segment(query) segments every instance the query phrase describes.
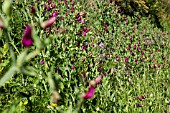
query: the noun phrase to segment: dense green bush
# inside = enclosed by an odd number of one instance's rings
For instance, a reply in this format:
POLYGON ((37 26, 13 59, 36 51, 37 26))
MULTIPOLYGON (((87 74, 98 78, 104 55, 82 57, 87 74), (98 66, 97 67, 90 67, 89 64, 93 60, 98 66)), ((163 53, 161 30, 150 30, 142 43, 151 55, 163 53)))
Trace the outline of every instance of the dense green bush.
POLYGON ((169 30, 170 30, 170 4, 169 0, 116 0, 116 3, 121 6, 123 13, 125 14, 132 15, 130 16, 134 15, 135 12, 139 12, 142 16, 151 16, 151 17, 156 25, 160 28, 165 28, 169 30))

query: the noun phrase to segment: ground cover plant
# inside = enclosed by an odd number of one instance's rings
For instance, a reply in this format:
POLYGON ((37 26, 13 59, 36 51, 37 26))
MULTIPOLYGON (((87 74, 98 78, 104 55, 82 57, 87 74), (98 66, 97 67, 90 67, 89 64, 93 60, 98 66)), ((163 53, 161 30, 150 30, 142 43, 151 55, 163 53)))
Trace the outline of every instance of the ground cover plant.
POLYGON ((60 0, 56 1, 49 0, 43 1, 37 0, 31 1, 5 0, 1 2, 0 19, 0 106, 0 112, 5 113, 25 113, 29 112, 34 113, 85 113, 166 113, 170 112, 170 97, 169 93, 170 89, 170 42, 169 33, 156 27, 155 23, 148 18, 140 16, 136 11, 133 16, 123 15, 121 7, 117 5, 113 2, 104 0, 88 1, 60 0))

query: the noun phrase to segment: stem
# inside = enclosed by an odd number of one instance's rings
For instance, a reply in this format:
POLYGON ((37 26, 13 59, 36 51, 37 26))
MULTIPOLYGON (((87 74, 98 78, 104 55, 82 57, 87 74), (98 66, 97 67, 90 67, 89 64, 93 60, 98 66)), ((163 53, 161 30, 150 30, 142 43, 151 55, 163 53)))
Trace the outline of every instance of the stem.
POLYGON ((2 86, 5 82, 11 78, 11 76, 15 74, 17 70, 17 69, 14 65, 8 70, 7 74, 6 72, 5 74, 0 80, 0 86, 2 86))
POLYGON ((76 111, 74 112, 79 113, 80 111, 80 109, 83 102, 83 101, 82 97, 79 102, 78 100, 76 111))

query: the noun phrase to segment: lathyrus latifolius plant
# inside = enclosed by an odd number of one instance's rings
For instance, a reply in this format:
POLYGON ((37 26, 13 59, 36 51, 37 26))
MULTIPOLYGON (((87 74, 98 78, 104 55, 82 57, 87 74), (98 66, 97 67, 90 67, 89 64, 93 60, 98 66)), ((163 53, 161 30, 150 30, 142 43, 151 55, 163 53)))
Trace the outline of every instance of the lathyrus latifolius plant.
POLYGON ((1 77, 0 82, 0 111, 11 112, 40 112, 44 113, 53 112, 65 112, 70 113, 75 112, 90 113, 99 112, 103 113, 118 112, 147 112, 145 113, 168 111, 169 101, 169 57, 169 45, 167 33, 162 31, 153 25, 149 19, 135 13, 135 16, 128 16, 121 13, 122 9, 110 0, 98 0, 91 2, 71 0, 57 0, 59 1, 49 0, 44 1, 36 0, 23 2, 16 0, 8 9, 12 9, 10 13, 2 12, 0 20, 0 30, 1 34, 0 42, 3 47, 0 47, 0 53, 2 53, 0 60, 1 77))

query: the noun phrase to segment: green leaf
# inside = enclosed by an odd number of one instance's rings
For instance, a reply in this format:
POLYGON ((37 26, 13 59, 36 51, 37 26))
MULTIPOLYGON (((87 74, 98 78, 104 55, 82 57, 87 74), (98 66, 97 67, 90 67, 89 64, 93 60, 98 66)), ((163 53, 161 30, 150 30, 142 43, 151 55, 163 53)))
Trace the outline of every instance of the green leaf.
POLYGON ((3 51, 3 55, 4 57, 7 53, 9 49, 8 46, 7 42, 6 44, 4 44, 3 51))
POLYGON ((28 49, 25 49, 27 50, 23 50, 25 51, 23 52, 18 56, 16 64, 18 68, 20 68, 25 60, 27 53, 28 49))
POLYGON ((0 86, 1 86, 13 76, 16 72, 17 68, 14 66, 12 66, 8 71, 0 80, 0 86))

